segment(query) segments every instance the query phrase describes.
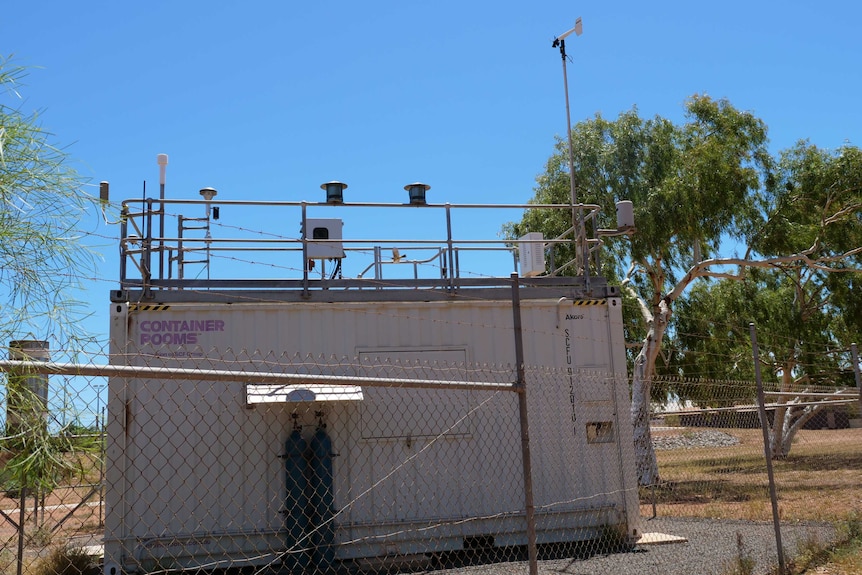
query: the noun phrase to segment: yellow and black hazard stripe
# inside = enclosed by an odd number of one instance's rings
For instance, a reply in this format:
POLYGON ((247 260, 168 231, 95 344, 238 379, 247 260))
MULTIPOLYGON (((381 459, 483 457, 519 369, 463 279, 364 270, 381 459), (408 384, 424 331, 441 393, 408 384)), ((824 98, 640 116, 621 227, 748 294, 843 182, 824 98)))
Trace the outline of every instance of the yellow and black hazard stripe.
POLYGON ((130 304, 129 309, 130 312, 155 311, 166 311, 170 309, 171 305, 147 304, 130 304))
POLYGON ((603 305, 607 304, 607 299, 586 299, 584 300, 574 300, 572 303, 573 306, 590 306, 603 305))

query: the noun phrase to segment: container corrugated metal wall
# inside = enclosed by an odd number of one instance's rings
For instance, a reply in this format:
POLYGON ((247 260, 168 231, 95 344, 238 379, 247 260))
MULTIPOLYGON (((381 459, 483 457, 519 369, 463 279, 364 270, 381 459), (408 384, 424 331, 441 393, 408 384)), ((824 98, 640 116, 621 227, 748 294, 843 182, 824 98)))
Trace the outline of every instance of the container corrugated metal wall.
MULTIPOLYGON (((189 564, 214 553, 243 555, 278 544, 284 493, 281 449, 291 429, 291 406, 265 404, 248 409, 244 383, 115 379, 110 382, 106 562, 132 568, 160 555, 187 556, 189 564)), ((451 519, 493 517, 497 545, 524 543, 522 482, 516 394, 504 392, 437 391, 366 387, 361 402, 332 402, 325 410, 333 443, 338 542, 356 541, 337 549, 338 558, 436 550, 459 545, 464 536, 487 534, 490 525, 481 521, 446 523, 451 519), (397 527, 406 534, 381 543, 373 537, 397 527), (416 536, 403 528, 439 522, 440 526, 416 536), (480 401, 486 417, 468 417, 480 401), (422 469, 409 458, 422 449, 422 469), (396 466, 398 481, 389 479, 396 466)), ((150 366, 316 372, 349 374, 353 368, 312 366, 313 362, 337 363, 340 358, 359 358, 365 366, 390 361, 389 376, 438 378, 443 363, 451 380, 468 380, 468 366, 495 365, 497 381, 515 381, 512 302, 506 301, 252 304, 172 304, 145 310, 124 304, 112 304, 112 362, 150 366), (415 370, 403 366, 415 361, 428 363, 415 370), (309 355, 309 365, 287 365, 309 355)), ((525 364, 573 371, 569 378, 527 380, 536 507, 564 515, 585 507, 607 510, 607 522, 626 523, 631 534, 638 529, 638 505, 632 461, 620 299, 608 298, 581 305, 566 299, 522 300, 525 364), (613 422, 615 441, 592 441, 588 434, 601 433, 605 422, 613 422), (595 370, 601 377, 577 377, 575 370, 595 370)), ((570 538, 578 520, 552 522, 543 532, 540 518, 540 541, 570 538)))

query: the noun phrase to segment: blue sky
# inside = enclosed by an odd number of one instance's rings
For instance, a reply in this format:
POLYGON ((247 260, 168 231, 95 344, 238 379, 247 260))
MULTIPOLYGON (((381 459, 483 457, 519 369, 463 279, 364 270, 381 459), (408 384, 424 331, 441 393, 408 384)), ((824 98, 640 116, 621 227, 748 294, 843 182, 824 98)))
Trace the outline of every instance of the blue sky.
MULTIPOLYGON (((601 113, 609 118, 636 105, 643 116, 661 115, 681 121, 684 99, 697 92, 724 98, 762 118, 769 126, 773 150, 784 149, 802 137, 827 148, 860 143, 862 120, 858 101, 862 85, 862 36, 858 31, 862 5, 852 1, 695 3, 689 2, 456 1, 287 2, 36 2, 8 2, 0 18, 0 47, 18 63, 33 66, 23 89, 22 111, 40 110, 43 124, 67 148, 96 195, 99 180, 111 181, 112 200, 141 197, 142 181, 148 180, 148 196, 158 196, 157 153, 169 154, 167 197, 197 199, 200 187, 217 187, 220 199, 322 201, 321 183, 335 178, 348 183, 347 201, 406 202, 405 184, 418 180, 430 184, 429 202, 524 203, 531 197, 535 180, 553 149, 554 137, 566 132, 561 59, 550 42, 582 16, 585 33, 568 41, 572 122, 601 113)), ((85 222, 89 240, 106 259, 87 286, 93 332, 107 333, 108 290, 118 287, 117 230, 94 215, 85 222)), ((393 218, 373 216, 346 222, 345 233, 367 238, 401 233, 393 218)), ((296 236, 295 223, 264 214, 240 224, 296 236)), ((494 238, 506 218, 471 218, 471 233, 494 238)), ((477 273, 509 274, 509 269, 475 269, 477 273)))

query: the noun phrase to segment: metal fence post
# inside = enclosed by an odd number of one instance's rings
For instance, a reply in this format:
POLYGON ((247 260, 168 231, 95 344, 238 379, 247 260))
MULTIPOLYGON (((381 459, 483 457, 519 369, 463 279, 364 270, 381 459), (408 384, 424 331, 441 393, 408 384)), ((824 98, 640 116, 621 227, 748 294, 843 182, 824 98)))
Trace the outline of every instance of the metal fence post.
POLYGON ((19 509, 18 534, 17 561, 17 566, 16 571, 17 575, 22 575, 23 571, 24 542, 25 540, 25 510, 27 489, 23 485, 19 485, 20 493, 19 509))
POLYGON ((858 417, 862 418, 862 375, 860 375, 860 371, 858 351, 856 343, 851 343, 850 347, 854 373, 857 390, 858 393, 859 413, 858 417))
POLYGON ((755 324, 753 322, 749 324, 751 336, 757 393, 758 411, 763 435, 764 451, 766 463, 775 535, 779 565, 779 575, 787 574, 782 543, 780 521, 776 490, 769 437, 768 421, 765 408, 765 399, 760 369, 759 350, 756 337, 755 324))
POLYGON ((518 274, 512 272, 512 297, 517 377, 516 389, 518 394, 523 470, 525 505, 525 511, 527 527, 529 575, 537 575, 538 571, 537 558, 537 542, 532 485, 532 476, 525 377, 525 372, 518 274))

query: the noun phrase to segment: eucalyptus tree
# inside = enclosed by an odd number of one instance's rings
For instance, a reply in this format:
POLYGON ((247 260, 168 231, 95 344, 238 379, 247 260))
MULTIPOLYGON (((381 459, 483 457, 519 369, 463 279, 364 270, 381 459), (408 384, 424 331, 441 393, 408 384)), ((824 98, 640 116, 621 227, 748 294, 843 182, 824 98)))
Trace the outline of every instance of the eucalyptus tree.
POLYGON ((763 368, 761 372, 767 388, 782 393, 768 398, 775 405, 770 431, 770 447, 773 458, 785 458, 790 452, 794 436, 811 418, 828 405, 818 397, 805 394, 833 389, 837 399, 846 388, 847 382, 842 375, 842 348, 835 333, 828 287, 816 277, 817 272, 808 266, 790 266, 783 268, 752 267, 743 273, 740 280, 724 279, 714 282, 701 282, 691 288, 678 303, 674 325, 674 342, 677 352, 673 364, 679 375, 674 393, 702 407, 726 407, 728 402, 753 404, 755 400, 754 375, 749 324, 755 323, 763 368), (732 394, 722 393, 723 382, 734 381, 732 394))
MULTIPOLYGON (((833 155, 803 143, 774 161, 767 150, 767 130, 764 122, 724 101, 696 95, 687 101, 685 119, 680 125, 660 117, 643 121, 634 109, 609 122, 600 116, 577 125, 573 130, 575 183, 580 190, 580 201, 602 205, 606 214, 612 214, 615 201, 630 200, 634 203, 637 232, 630 241, 609 243, 611 257, 603 260, 602 273, 620 280, 636 303, 640 318, 629 318, 629 333, 639 333, 642 344, 632 363, 632 420, 639 482, 644 486, 660 480, 649 431, 649 403, 660 352, 672 320, 673 306, 698 278, 741 279, 750 267, 778 269, 796 277, 796 285, 804 285, 808 277, 829 278, 837 286, 859 285, 858 265, 860 255, 859 150, 848 146, 833 155), (720 251, 727 245, 745 246, 745 255, 728 256, 720 251)), ((538 180, 533 201, 540 203, 567 203, 570 189, 565 143, 561 141, 538 180)), ((538 211, 527 211, 520 222, 509 225, 506 231, 513 238, 527 231, 543 231, 546 236, 559 237, 569 225, 561 215, 549 217, 538 211)), ((853 289, 844 289, 845 301, 856 301, 853 289)), ((613 227, 605 220, 601 227, 613 227)))
MULTIPOLYGON (((775 175, 763 196, 763 219, 752 229, 747 259, 757 259, 760 266, 768 265, 788 291, 782 311, 789 321, 770 348, 772 352, 763 359, 771 373, 780 379, 780 391, 770 436, 773 456, 779 458, 788 456, 795 432, 823 405, 803 405, 805 387, 813 383, 826 383, 841 388, 843 383, 837 374, 842 364, 850 361, 846 349, 862 335, 862 318, 858 291, 862 278, 862 150, 849 144, 830 152, 804 141, 782 153, 775 175)), ((774 318, 766 317, 761 319, 767 326, 774 318)))
MULTIPOLYGON (((694 287, 680 303, 675 323, 675 341, 678 353, 675 367, 680 375, 725 379, 752 379, 748 322, 756 323, 765 377, 771 379, 778 391, 770 435, 771 452, 776 459, 789 455, 796 432, 827 403, 807 401, 806 393, 814 386, 828 386, 838 398, 849 383, 849 344, 859 341, 862 334, 862 297, 859 293, 862 271, 862 150, 848 145, 830 152, 803 141, 782 153, 758 200, 757 216, 749 223, 745 258, 725 261, 739 267, 736 273, 727 275, 728 280, 694 287)), ((710 400, 688 390, 675 391, 705 406, 710 400)), ((753 389, 749 389, 749 398, 753 400, 753 389)))
MULTIPOLYGON (((628 240, 612 241, 606 247, 610 257, 603 258, 603 274, 620 279, 637 304, 640 317, 632 321, 642 342, 633 364, 632 418, 638 478, 642 486, 660 481, 649 429, 651 385, 662 344, 671 319, 673 305, 689 284, 699 277, 724 275, 726 271, 707 264, 727 237, 742 238, 757 207, 755 198, 772 162, 767 149, 767 129, 763 122, 751 114, 734 108, 729 102, 696 95, 685 103, 685 121, 677 124, 661 116, 643 120, 635 108, 610 121, 598 115, 573 127, 574 175, 581 202, 600 204, 606 217, 613 217, 615 201, 632 200, 638 232, 628 240)), ((540 203, 568 203, 570 186, 565 142, 560 141, 545 170, 538 178, 533 201, 540 203)), ((520 222, 510 225, 507 231, 513 238, 527 231, 542 231, 548 237, 558 237, 571 224, 559 216, 547 217, 545 211, 527 211, 520 222)), ((598 222, 603 227, 615 227, 607 221, 598 222)))
POLYGON ((763 195, 760 211, 764 216, 751 231, 747 258, 765 259, 778 269, 807 266, 807 281, 824 288, 823 305, 832 317, 832 330, 844 348, 862 335, 862 258, 862 149, 848 144, 834 150, 822 149, 806 141, 800 141, 796 146, 782 153, 773 179, 763 195))

